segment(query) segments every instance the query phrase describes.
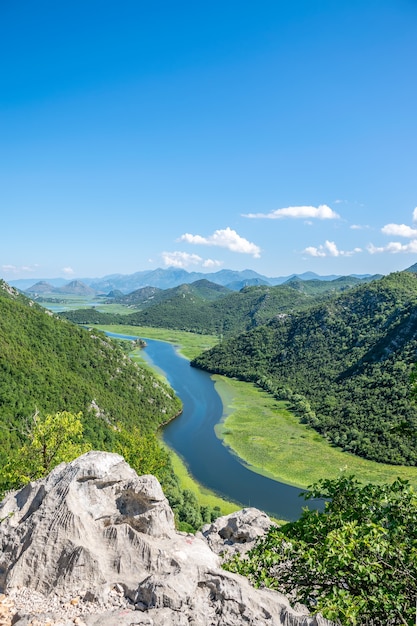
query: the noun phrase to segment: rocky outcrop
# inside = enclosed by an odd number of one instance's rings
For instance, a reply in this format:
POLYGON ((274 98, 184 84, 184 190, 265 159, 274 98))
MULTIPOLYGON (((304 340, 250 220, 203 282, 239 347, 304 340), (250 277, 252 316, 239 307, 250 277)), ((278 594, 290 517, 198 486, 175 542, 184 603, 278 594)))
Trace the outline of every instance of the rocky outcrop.
POLYGON ((222 570, 219 556, 209 547, 217 542, 250 540, 251 530, 246 526, 250 516, 264 515, 250 509, 243 512, 240 520, 223 518, 210 530, 205 528, 199 537, 175 531, 172 512, 157 480, 151 476, 138 476, 119 455, 99 452, 89 452, 71 463, 58 466, 47 477, 8 495, 0 506, 0 593, 6 593, 17 609, 12 623, 18 626, 36 624, 95 626, 126 626, 136 624, 152 626, 239 626, 244 623, 259 626, 312 626, 329 623, 292 609, 286 597, 270 590, 254 590, 245 578, 222 570))
POLYGON ((244 554, 253 547, 257 539, 265 534, 271 526, 271 520, 265 513, 255 508, 246 508, 229 515, 217 518, 213 523, 205 525, 197 535, 205 539, 212 551, 224 558, 229 558, 237 553, 244 554))

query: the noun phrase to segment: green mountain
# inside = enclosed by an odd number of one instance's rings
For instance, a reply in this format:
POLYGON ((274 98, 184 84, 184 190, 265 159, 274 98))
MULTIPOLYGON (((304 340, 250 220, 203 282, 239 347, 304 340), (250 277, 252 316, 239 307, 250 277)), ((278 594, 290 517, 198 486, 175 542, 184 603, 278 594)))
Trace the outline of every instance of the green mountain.
POLYGON ((223 343, 204 353, 193 361, 192 365, 214 372, 256 382, 279 397, 289 399, 304 421, 316 429, 331 442, 345 450, 370 459, 392 463, 417 464, 417 410, 410 398, 410 376, 416 360, 417 342, 417 274, 399 272, 349 290, 307 310, 277 317, 268 323, 223 343))
POLYGON ((308 281, 305 289, 303 281, 295 280, 290 283, 276 286, 257 285, 245 287, 240 292, 233 292, 224 287, 206 280, 200 280, 190 284, 184 284, 171 289, 157 291, 149 298, 149 291, 140 290, 117 300, 131 306, 135 303, 141 309, 134 313, 120 314, 102 313, 93 308, 64 312, 59 315, 71 321, 81 324, 122 324, 168 328, 194 332, 228 336, 240 333, 265 323, 278 315, 311 307, 318 299, 326 298, 341 290, 349 288, 360 279, 348 278, 343 281, 308 281))
POLYGON ((135 305, 140 309, 164 303, 174 303, 175 306, 176 301, 185 301, 193 303, 204 301, 212 301, 231 292, 227 288, 204 279, 188 284, 183 284, 175 287, 162 290, 154 287, 145 287, 134 291, 129 294, 118 297, 115 301, 122 304, 135 305))
POLYGON ((127 306, 132 306, 140 308, 153 303, 157 294, 162 291, 159 288, 147 286, 138 289, 128 294, 123 294, 120 290, 111 292, 108 297, 112 299, 107 301, 109 302, 123 304, 127 306))
POLYGON ((133 362, 122 349, 103 334, 97 331, 90 332, 59 318, 19 293, 4 282, 0 280, 0 464, 4 462, 10 449, 18 445, 25 422, 37 410, 41 413, 54 413, 59 411, 82 412, 86 437, 95 447, 107 449, 106 443, 119 424, 128 429, 138 427, 144 433, 154 432, 158 426, 180 412, 180 403, 171 390, 147 371, 133 362))
POLYGON ((312 279, 304 280, 296 276, 283 283, 303 293, 310 295, 319 295, 324 294, 329 295, 337 293, 376 279, 382 276, 372 276, 363 278, 359 278, 354 276, 344 276, 336 278, 332 280, 326 280, 312 279))

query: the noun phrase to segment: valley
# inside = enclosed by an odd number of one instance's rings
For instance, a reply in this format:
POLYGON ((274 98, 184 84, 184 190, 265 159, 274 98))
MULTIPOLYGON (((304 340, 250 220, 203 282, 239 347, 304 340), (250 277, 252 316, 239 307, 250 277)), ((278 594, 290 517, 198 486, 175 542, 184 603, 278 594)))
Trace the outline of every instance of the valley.
MULTIPOLYGON (((253 471, 278 481, 305 489, 312 483, 325 478, 336 478, 342 474, 354 474, 359 481, 378 483, 391 482, 398 477, 408 480, 417 488, 417 467, 385 464, 364 459, 333 446, 313 429, 302 423, 295 413, 288 409, 289 402, 278 401, 265 391, 252 383, 238 380, 219 375, 212 375, 215 387, 223 403, 223 416, 215 428, 217 436, 253 471)), ((200 353, 210 342, 210 338, 181 332, 171 333, 167 331, 143 327, 139 329, 133 326, 108 326, 99 328, 105 331, 133 336, 144 337, 170 342, 185 356, 190 359, 200 346, 200 353)), ((135 359, 143 359, 143 350, 136 349, 131 355, 135 359)))
MULTIPOLYGON (((323 476, 336 476, 342 468, 366 480, 381 481, 400 475, 415 481, 413 454, 416 410, 407 398, 411 391, 410 377, 415 343, 413 309, 417 300, 415 274, 410 270, 385 277, 330 277, 326 280, 292 278, 283 284, 247 286, 236 292, 203 279, 167 289, 143 287, 125 296, 119 292, 91 307, 86 296, 84 307, 75 308, 70 297, 61 315, 72 321, 97 326, 106 331, 159 339, 173 343, 196 365, 216 374, 227 374, 215 383, 223 392, 240 409, 232 411, 217 428, 217 433, 232 450, 257 471, 288 483, 304 487, 323 476), (264 417, 266 409, 273 417, 264 417), (382 425, 388 420, 388 429, 382 425)), ((42 305, 49 306, 46 296, 42 305)))
MULTIPOLYGON (((343 550, 349 550, 349 568, 354 567, 353 579, 367 582, 368 570, 373 577, 375 556, 381 546, 395 569, 407 561, 414 572, 415 559, 403 541, 398 558, 398 541, 410 537, 409 519, 414 519, 417 464, 415 460, 417 376, 415 366, 417 346, 417 278, 412 271, 390 275, 332 289, 319 285, 252 286, 230 294, 203 282, 158 295, 158 304, 102 302, 86 293, 84 309, 79 294, 59 304, 64 310, 57 316, 55 300, 42 297, 42 306, 2 283, 0 289, 2 357, 2 378, 0 414, 2 463, 0 467, 0 491, 19 486, 10 470, 22 465, 30 471, 32 463, 31 431, 24 432, 30 406, 37 416, 40 397, 42 414, 64 405, 79 414, 72 416, 83 425, 85 445, 119 452, 138 472, 156 475, 170 504, 178 530, 194 533, 201 525, 243 505, 255 505, 271 513, 277 521, 247 560, 236 560, 227 566, 256 582, 257 572, 268 586, 290 593, 300 584, 303 568, 325 563, 325 579, 336 568, 342 589, 346 578, 332 542, 340 540, 343 550), (193 376, 209 381, 216 394, 203 401, 204 392, 190 384, 198 422, 190 423, 186 401, 181 405, 166 382, 187 387, 193 376), (288 586, 276 577, 270 563, 271 550, 285 565, 295 558, 276 552, 278 545, 290 546, 299 565, 289 572, 288 586), (157 343, 177 358, 168 368, 151 353, 157 343), (151 326, 143 326, 142 313, 152 310, 151 326), (308 499, 306 503, 297 496, 306 486, 308 499), (312 539, 313 561, 304 539, 312 539), (158 430, 169 447, 161 446, 158 430), (167 329, 164 322, 169 313, 171 322, 167 329), (128 335, 128 340, 117 338, 118 334, 128 335), (136 338, 147 340, 145 348, 136 338), (178 379, 171 379, 172 366, 178 379), (116 335, 111 340, 103 331, 116 335)), ((406 589, 410 598, 407 568, 398 584, 389 582, 383 606, 395 602, 398 594, 392 587, 406 589)), ((372 578, 371 588, 385 589, 385 580, 372 578)), ((299 596, 314 611, 308 596, 299 596)))

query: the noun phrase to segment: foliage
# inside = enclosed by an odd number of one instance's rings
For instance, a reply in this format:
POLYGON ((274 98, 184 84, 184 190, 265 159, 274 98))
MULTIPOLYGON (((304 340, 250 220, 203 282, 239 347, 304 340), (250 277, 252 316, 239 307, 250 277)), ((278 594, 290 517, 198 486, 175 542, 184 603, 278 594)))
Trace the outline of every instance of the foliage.
POLYGON ((119 426, 117 429, 111 451, 120 454, 133 469, 140 475, 147 474, 153 474, 161 481, 166 473, 170 471, 169 455, 159 444, 158 440, 154 434, 143 435, 138 427, 127 430, 119 426))
POLYGON ((390 465, 367 460, 352 454, 346 453, 332 445, 311 428, 305 426, 293 412, 287 410, 288 402, 279 401, 255 384, 215 375, 216 389, 221 397, 226 417, 222 423, 216 426, 216 434, 223 439, 226 446, 231 449, 248 465, 260 473, 272 477, 276 480, 305 489, 312 483, 324 478, 337 478, 342 470, 348 474, 354 474, 359 481, 376 483, 391 482, 398 477, 409 480, 411 485, 417 489, 417 467, 390 465))
POLYGON ((310 610, 343 625, 414 625, 417 591, 417 496, 407 481, 397 480, 390 485, 363 485, 352 477, 342 477, 333 481, 325 480, 313 485, 305 495, 309 498, 327 499, 324 512, 305 510, 298 521, 289 523, 279 528, 274 526, 244 558, 236 557, 226 565, 227 569, 246 575, 258 586, 266 586, 278 590, 307 605, 310 610))
POLYGON ((143 434, 154 432, 159 426, 179 413, 182 406, 173 391, 146 368, 134 363, 122 349, 102 333, 96 330, 90 332, 57 317, 26 298, 7 288, 0 286, 0 465, 6 463, 12 450, 20 448, 24 440, 22 433, 22 423, 37 410, 42 415, 66 411, 76 414, 81 412, 85 438, 95 449, 108 449, 114 439, 116 423, 129 430, 138 424, 143 434))
MULTIPOLYGON (((209 518, 216 517, 219 513, 211 509, 207 512, 191 497, 184 495, 174 474, 168 453, 160 445, 155 433, 158 427, 179 413, 182 406, 173 391, 146 368, 133 362, 126 353, 126 348, 111 340, 98 330, 88 331, 58 318, 0 281, 0 492, 19 487, 29 481, 45 475, 58 463, 71 460, 89 449, 97 449, 120 453, 139 474, 152 473, 158 478, 173 503, 179 525, 196 530, 209 518), (27 415, 35 415, 28 420, 27 415)), ((137 344, 128 343, 130 349, 137 344)))
POLYGON ((28 482, 42 477, 49 473, 55 466, 62 462, 68 462, 91 449, 90 445, 83 440, 83 428, 80 414, 76 415, 66 411, 53 414, 48 414, 42 417, 37 411, 27 425, 25 443, 16 451, 12 451, 8 461, 0 470, 0 489, 3 491, 7 489, 20 487, 28 482))
POLYGON ((289 400, 291 408, 300 418, 341 449, 372 460, 394 464, 417 465, 417 408, 411 403, 409 378, 413 367, 417 345, 417 277, 413 273, 401 272, 362 285, 305 311, 281 316, 265 324, 222 343, 207 351, 192 361, 192 365, 217 373, 256 383, 279 399, 289 400))
MULTIPOLYGON (((63 312, 60 316, 79 324, 124 324, 138 326, 146 326, 180 330, 197 333, 213 334, 219 336, 228 336, 248 330, 266 322, 283 312, 290 312, 311 306, 315 302, 314 294, 304 293, 285 284, 273 287, 263 285, 243 288, 240 292, 229 292, 216 284, 210 289, 201 285, 196 287, 192 285, 182 285, 172 289, 164 290, 147 303, 141 302, 139 311, 125 315, 104 313, 92 308, 63 312)), ((198 283, 206 283, 209 281, 198 281, 198 283)))

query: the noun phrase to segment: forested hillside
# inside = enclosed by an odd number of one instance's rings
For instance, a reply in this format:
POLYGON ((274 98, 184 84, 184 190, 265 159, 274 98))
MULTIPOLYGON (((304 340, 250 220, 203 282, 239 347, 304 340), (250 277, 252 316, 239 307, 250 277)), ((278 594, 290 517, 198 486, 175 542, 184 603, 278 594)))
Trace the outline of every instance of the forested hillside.
POLYGON ((31 456, 31 443, 36 429, 53 426, 48 436, 51 444, 54 423, 74 419, 74 426, 81 412, 82 444, 90 448, 118 452, 141 474, 152 473, 159 479, 174 511, 179 529, 193 531, 220 515, 218 509, 199 505, 192 491, 181 489, 173 471, 169 455, 160 445, 155 433, 160 425, 177 415, 181 409, 181 403, 172 390, 149 372, 132 361, 121 347, 96 330, 90 332, 56 316, 20 294, 4 282, 0 280, 0 495, 4 490, 17 487, 16 470, 25 458, 22 469, 27 469, 28 453, 31 465, 36 469, 36 461, 31 456), (32 420, 34 414, 40 414, 39 423, 32 420))
POLYGON ((95 331, 89 332, 57 317, 0 281, 0 464, 6 460, 9 451, 21 443, 25 421, 38 410, 42 414, 63 411, 82 412, 86 439, 96 448, 109 449, 117 424, 128 430, 136 428, 143 434, 154 432, 160 424, 170 419, 180 411, 180 403, 172 391, 147 371, 136 364, 116 345, 103 334, 95 331))
POLYGON ((126 295, 122 294, 113 298, 113 302, 135 306, 142 308, 152 305, 173 301, 180 299, 187 299, 192 302, 203 301, 212 301, 229 293, 230 289, 204 279, 188 284, 184 284, 168 289, 159 289, 152 287, 146 287, 138 289, 126 295))
POLYGON ((59 315, 78 324, 120 324, 166 328, 200 333, 229 336, 243 332, 266 322, 278 315, 310 307, 319 298, 326 297, 326 293, 334 293, 332 288, 327 282, 327 290, 317 287, 318 293, 310 286, 307 292, 291 286, 281 285, 273 287, 261 285, 243 288, 240 292, 230 292, 216 285, 216 290, 199 287, 198 292, 191 284, 160 292, 155 297, 155 303, 147 302, 138 312, 123 314, 104 313, 92 308, 65 312, 59 315))
POLYGON ((193 361, 193 365, 210 371, 257 382, 281 398, 289 399, 302 418, 337 446, 366 458, 393 463, 417 464, 417 411, 410 399, 410 375, 417 357, 417 275, 406 272, 393 274, 354 289, 303 312, 281 316, 230 341, 226 341, 201 355, 193 361))

